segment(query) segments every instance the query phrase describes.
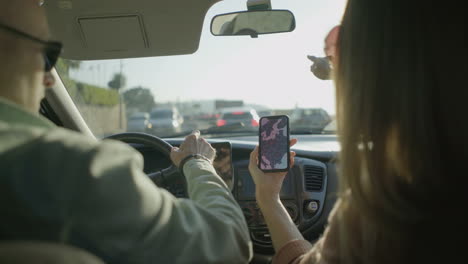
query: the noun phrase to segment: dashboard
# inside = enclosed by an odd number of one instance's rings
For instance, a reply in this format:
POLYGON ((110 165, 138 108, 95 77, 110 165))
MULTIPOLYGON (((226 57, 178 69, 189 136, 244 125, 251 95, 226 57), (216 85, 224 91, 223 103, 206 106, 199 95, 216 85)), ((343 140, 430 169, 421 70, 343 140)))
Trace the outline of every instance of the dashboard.
MULTIPOLYGON (((281 200, 294 222, 306 239, 312 242, 322 234, 328 216, 336 199, 337 181, 335 159, 339 149, 336 136, 326 135, 304 135, 295 137, 300 141, 291 149, 296 152, 295 163, 294 167, 290 169, 284 181, 280 196, 281 200)), ((258 143, 258 137, 254 136, 242 138, 238 137, 218 139, 207 139, 217 150, 224 149, 224 160, 226 160, 226 147, 231 150, 230 161, 231 167, 223 166, 224 172, 217 170, 220 175, 224 173, 223 178, 231 188, 233 195, 242 209, 248 225, 255 253, 267 256, 274 254, 271 239, 262 214, 255 200, 255 186, 248 169, 249 157, 250 153, 258 143)), ((171 163, 169 159, 155 150, 143 145, 131 144, 143 155, 145 162, 145 172, 150 173, 168 167, 171 163)), ((181 179, 165 188, 178 197, 188 197, 185 187, 185 179, 181 179)), ((183 139, 165 139, 170 145, 179 146, 183 139)))

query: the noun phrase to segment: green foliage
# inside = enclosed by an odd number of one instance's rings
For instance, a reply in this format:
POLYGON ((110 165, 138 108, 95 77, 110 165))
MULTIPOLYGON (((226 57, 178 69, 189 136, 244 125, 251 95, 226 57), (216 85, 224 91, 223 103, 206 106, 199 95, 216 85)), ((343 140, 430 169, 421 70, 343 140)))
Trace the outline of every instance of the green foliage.
POLYGON ((66 73, 68 77, 69 75, 69 70, 72 69, 79 69, 81 65, 81 63, 80 61, 61 59, 59 59, 56 65, 57 70, 59 70, 59 73, 66 73))
POLYGON ((76 81, 69 78, 68 69, 73 66, 67 64, 67 60, 60 59, 57 64, 56 68, 65 86, 74 102, 80 104, 94 105, 109 106, 113 106, 119 104, 119 95, 117 91, 104 88, 88 84, 81 83, 76 81))
POLYGON ((76 83, 77 91, 81 96, 84 103, 89 104, 95 105, 110 106, 117 105, 119 102, 119 95, 117 91, 107 89, 87 84, 76 83))
POLYGON ((109 80, 108 86, 113 89, 118 90, 125 86, 126 84, 126 78, 123 74, 117 73, 115 74, 114 74, 113 78, 110 82, 109 80))
POLYGON ((142 87, 136 87, 131 89, 127 90, 123 93, 123 98, 128 108, 138 109, 138 111, 143 112, 150 112, 152 108, 154 108, 155 104, 154 97, 150 89, 142 87))

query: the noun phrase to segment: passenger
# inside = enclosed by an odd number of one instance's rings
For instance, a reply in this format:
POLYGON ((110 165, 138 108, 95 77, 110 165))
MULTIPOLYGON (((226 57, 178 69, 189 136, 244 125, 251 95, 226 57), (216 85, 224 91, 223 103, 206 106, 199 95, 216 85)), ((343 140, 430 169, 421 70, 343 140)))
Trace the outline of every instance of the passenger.
POLYGON ((55 62, 60 51, 60 45, 47 42, 49 35, 45 14, 39 0, 0 0, 0 213, 0 238, 3 242, 17 240, 56 242, 73 245, 85 249, 109 263, 246 263, 252 258, 252 248, 248 230, 243 214, 226 185, 213 168, 214 149, 196 132, 188 136, 179 148, 174 148, 171 153, 171 160, 184 171, 191 200, 176 198, 168 192, 155 186, 143 171, 143 157, 128 145, 112 141, 98 142, 81 134, 57 127, 38 115, 40 101, 44 96, 44 84, 53 86, 54 78, 48 71, 55 62), (191 154, 200 154, 201 159, 193 158, 186 160, 185 165, 179 163, 191 154))
POLYGON ((467 79, 467 65, 466 10, 460 3, 432 1, 414 4, 401 0, 349 0, 340 26, 331 31, 329 40, 334 39, 326 50, 327 55, 332 57, 336 90, 338 130, 341 149, 338 159, 340 192, 325 232, 314 245, 304 239, 280 202, 279 194, 285 174, 265 174, 257 168, 257 148, 251 155, 249 168, 256 185, 256 198, 268 225, 276 253, 273 263, 380 263, 454 263, 466 258, 467 218, 466 214, 467 184, 466 164, 468 160, 466 106, 468 100, 467 79))

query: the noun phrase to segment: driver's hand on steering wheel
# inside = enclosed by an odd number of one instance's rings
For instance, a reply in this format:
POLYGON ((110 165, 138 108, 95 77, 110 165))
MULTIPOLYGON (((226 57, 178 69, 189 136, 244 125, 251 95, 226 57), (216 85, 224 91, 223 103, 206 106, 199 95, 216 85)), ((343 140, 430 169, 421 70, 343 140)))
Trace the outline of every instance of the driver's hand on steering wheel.
POLYGON ((204 138, 200 137, 200 131, 196 130, 189 134, 181 144, 179 148, 174 146, 171 150, 170 157, 173 162, 178 168, 182 160, 191 155, 198 154, 204 157, 212 163, 215 157, 216 153, 215 149, 207 142, 204 138))

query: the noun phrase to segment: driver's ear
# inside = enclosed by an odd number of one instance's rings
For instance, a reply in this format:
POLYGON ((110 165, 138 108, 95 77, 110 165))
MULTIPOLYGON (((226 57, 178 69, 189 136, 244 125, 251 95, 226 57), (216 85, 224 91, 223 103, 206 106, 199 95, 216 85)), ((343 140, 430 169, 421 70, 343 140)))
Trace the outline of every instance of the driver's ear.
POLYGON ((55 79, 51 72, 45 72, 44 75, 43 80, 43 84, 45 87, 46 88, 50 88, 55 85, 55 79))
POLYGON ((341 29, 340 25, 333 27, 327 35, 325 39, 325 46, 324 51, 327 57, 329 57, 333 65, 336 65, 338 53, 337 49, 337 45, 339 37, 339 33, 341 29))

